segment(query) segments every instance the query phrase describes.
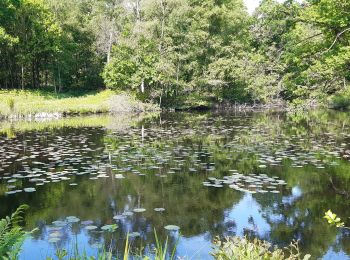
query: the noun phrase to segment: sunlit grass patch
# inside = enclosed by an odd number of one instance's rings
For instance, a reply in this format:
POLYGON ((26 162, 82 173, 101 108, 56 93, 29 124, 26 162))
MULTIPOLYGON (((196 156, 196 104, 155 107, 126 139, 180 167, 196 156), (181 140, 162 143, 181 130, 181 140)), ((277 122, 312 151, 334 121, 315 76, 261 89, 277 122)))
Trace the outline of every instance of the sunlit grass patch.
POLYGON ((126 112, 142 111, 156 110, 157 106, 150 104, 146 104, 136 101, 133 97, 123 94, 117 93, 111 90, 106 90, 98 92, 82 93, 80 95, 67 93, 58 94, 50 92, 43 91, 2 90, 0 93, 0 115, 7 117, 11 115, 17 116, 34 115, 40 113, 49 113, 74 114, 105 113, 113 110, 118 112, 122 110, 126 112), (119 102, 112 102, 116 99, 119 102))
POLYGON ((16 115, 24 115, 40 113, 44 112, 49 113, 56 113, 54 112, 72 114, 76 113, 80 114, 87 113, 109 112, 109 100, 114 93, 113 91, 107 90, 95 93, 92 93, 76 97, 65 94, 58 94, 36 91, 17 91, 13 90, 11 91, 0 91, 0 113, 5 116, 13 114, 16 115))

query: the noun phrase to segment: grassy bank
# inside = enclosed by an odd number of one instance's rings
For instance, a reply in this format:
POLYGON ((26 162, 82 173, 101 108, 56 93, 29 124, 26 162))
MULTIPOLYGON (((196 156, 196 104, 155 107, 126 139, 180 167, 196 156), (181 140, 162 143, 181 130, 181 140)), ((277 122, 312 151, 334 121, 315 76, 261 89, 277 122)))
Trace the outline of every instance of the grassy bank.
POLYGON ((106 90, 98 92, 82 93, 78 94, 62 93, 57 94, 52 92, 38 91, 28 91, 2 90, 0 93, 0 116, 5 117, 15 116, 20 117, 30 115, 36 115, 42 113, 56 113, 68 115, 76 114, 103 113, 112 111, 117 112, 122 111, 129 112, 140 111, 155 110, 158 108, 154 105, 141 103, 132 97, 124 94, 116 93, 110 90, 106 90))

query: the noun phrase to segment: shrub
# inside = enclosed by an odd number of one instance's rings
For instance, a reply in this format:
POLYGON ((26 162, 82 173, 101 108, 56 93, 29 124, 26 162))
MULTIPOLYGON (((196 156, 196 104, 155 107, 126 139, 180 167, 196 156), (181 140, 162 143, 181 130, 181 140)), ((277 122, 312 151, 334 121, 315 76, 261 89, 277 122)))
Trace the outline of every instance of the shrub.
POLYGON ((331 102, 331 104, 332 108, 341 110, 345 110, 350 108, 350 97, 348 95, 344 95, 340 94, 335 96, 334 96, 331 102))
POLYGON ((246 237, 241 238, 239 237, 228 237, 222 242, 218 237, 214 242, 214 251, 212 254, 216 260, 255 260, 259 259, 280 260, 288 259, 289 260, 297 260, 301 259, 306 260, 310 258, 310 255, 306 255, 302 259, 297 242, 293 243, 285 250, 280 249, 276 247, 272 247, 270 243, 258 239, 250 240, 246 237))

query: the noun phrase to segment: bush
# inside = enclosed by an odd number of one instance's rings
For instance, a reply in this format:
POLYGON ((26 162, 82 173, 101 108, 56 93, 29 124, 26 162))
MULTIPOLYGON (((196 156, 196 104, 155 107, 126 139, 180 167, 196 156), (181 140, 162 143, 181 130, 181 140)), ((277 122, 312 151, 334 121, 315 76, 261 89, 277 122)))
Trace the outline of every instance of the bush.
POLYGON ((306 260, 310 258, 310 255, 306 255, 302 259, 297 242, 293 243, 285 250, 279 249, 276 247, 272 247, 270 243, 257 239, 251 241, 246 237, 241 238, 239 237, 228 237, 223 241, 217 238, 214 242, 214 251, 212 254, 216 260, 256 260, 261 259, 278 260, 282 260, 286 259, 291 260, 297 260, 301 259, 306 260))
POLYGON ((345 94, 339 94, 335 96, 334 96, 331 102, 331 107, 335 109, 344 110, 349 109, 350 107, 350 96, 345 94))

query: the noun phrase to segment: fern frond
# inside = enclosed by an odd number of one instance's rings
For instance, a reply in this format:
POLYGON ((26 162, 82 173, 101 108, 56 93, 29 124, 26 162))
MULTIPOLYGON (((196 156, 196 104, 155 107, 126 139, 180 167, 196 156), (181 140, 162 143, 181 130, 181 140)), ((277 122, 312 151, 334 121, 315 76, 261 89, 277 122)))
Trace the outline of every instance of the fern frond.
POLYGON ((22 221, 24 220, 23 216, 26 210, 28 210, 29 206, 25 204, 20 206, 19 206, 15 212, 11 215, 11 224, 14 226, 19 226, 22 221))
POLYGON ((25 239, 29 233, 23 231, 19 224, 23 221, 24 212, 28 209, 28 205, 21 205, 10 217, 6 217, 0 220, 0 259, 17 259, 19 253, 22 245, 25 239))

